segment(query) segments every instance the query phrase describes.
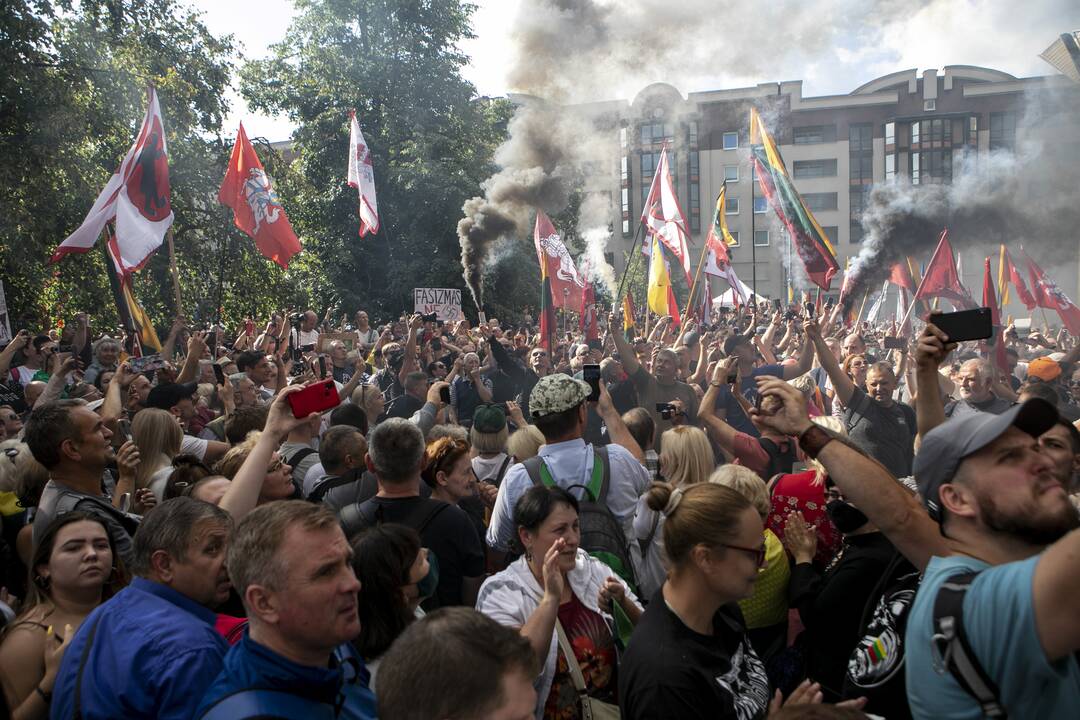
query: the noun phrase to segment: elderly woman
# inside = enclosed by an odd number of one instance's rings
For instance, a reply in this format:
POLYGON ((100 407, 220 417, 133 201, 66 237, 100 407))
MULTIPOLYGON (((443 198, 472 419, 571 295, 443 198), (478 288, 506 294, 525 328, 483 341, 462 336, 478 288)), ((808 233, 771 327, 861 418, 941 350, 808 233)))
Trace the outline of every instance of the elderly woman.
POLYGON ((93 360, 84 372, 84 382, 93 384, 96 377, 105 370, 116 372, 118 359, 121 349, 119 341, 113 338, 106 336, 97 341, 93 347, 93 360))
POLYGON ((635 624, 643 611, 632 592, 610 567, 581 550, 577 500, 562 488, 537 486, 528 490, 516 504, 514 517, 524 555, 504 570, 485 581, 480 590, 476 609, 504 625, 519 628, 522 635, 529 639, 544 668, 538 682, 537 718, 578 718, 580 699, 570 674, 566 649, 572 653, 571 661, 579 665, 588 697, 613 704, 617 701, 615 636, 612 630, 614 602, 635 624))

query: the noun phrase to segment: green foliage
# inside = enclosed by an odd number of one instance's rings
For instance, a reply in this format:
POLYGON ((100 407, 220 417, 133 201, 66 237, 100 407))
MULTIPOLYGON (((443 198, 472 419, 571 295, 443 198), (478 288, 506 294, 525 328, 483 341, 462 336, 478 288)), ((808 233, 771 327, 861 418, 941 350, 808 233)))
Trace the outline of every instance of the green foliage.
MULTIPOLYGON (((322 283, 309 289, 323 303, 338 302, 345 313, 364 306, 374 319, 389 317, 410 306, 412 287, 462 287, 456 226, 464 200, 480 192, 480 182, 492 172, 491 159, 512 111, 507 101, 476 98, 474 87, 460 76, 467 58, 455 48, 461 40, 471 36, 468 20, 473 7, 455 0, 298 0, 296 19, 269 61, 247 63, 242 70, 242 93, 254 108, 287 115, 300 126, 294 136, 297 177, 280 185, 288 213, 304 244, 305 254, 319 257, 322 283), (373 155, 381 227, 378 235, 359 238, 358 192, 345 184, 350 109, 354 109, 373 155)), ((517 293, 527 282, 510 270, 500 272, 491 281, 517 293)))

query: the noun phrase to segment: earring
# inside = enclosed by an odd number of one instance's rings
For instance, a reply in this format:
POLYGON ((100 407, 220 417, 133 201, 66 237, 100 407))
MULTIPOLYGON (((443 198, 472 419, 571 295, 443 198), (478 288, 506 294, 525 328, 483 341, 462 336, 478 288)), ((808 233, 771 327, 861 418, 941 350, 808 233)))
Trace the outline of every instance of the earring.
POLYGON ((525 551, 524 556, 527 562, 531 562, 533 558, 532 557, 531 548, 526 548, 525 551))
POLYGON ((45 576, 37 575, 33 578, 35 583, 42 591, 47 591, 50 585, 50 576, 45 576))

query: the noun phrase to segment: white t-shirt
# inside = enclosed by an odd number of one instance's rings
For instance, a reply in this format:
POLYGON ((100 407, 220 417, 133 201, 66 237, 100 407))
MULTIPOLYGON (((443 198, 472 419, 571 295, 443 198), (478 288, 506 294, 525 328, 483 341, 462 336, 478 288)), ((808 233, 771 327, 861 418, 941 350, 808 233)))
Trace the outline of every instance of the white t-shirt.
POLYGON ((207 440, 185 434, 182 440, 180 454, 190 454, 196 456, 200 461, 204 459, 207 448, 209 444, 207 440))

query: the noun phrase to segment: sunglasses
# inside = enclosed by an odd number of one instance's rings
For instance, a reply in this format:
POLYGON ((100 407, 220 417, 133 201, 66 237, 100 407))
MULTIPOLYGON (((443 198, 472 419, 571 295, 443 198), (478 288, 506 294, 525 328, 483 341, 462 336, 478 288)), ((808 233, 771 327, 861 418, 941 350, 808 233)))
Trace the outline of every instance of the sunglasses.
POLYGON ((764 546, 757 548, 748 548, 731 544, 721 544, 721 547, 723 547, 747 553, 754 557, 759 568, 764 567, 766 560, 766 549, 764 546))
POLYGON ((269 474, 275 472, 281 468, 284 464, 283 460, 279 457, 276 457, 270 464, 267 468, 266 473, 269 474))

